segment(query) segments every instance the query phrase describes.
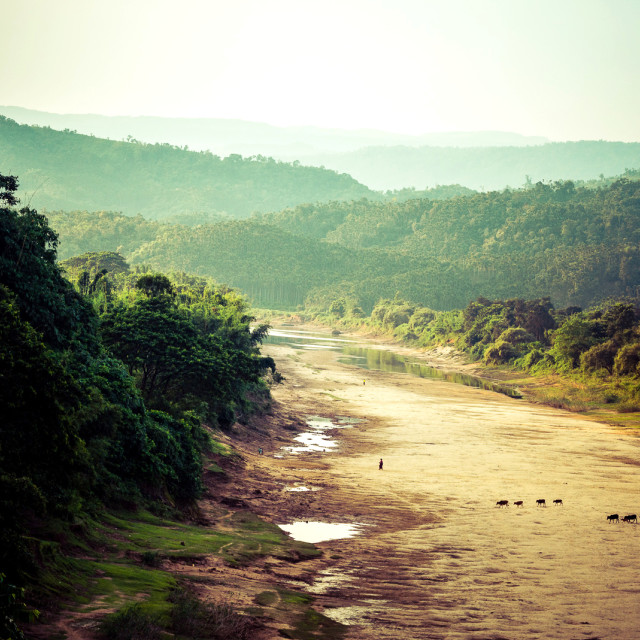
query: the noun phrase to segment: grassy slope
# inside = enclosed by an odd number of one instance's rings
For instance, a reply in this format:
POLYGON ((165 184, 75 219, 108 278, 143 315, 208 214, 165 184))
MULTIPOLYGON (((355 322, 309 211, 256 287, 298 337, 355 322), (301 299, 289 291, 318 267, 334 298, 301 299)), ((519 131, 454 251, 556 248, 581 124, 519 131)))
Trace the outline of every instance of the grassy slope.
MULTIPOLYGON (((191 608, 204 607, 210 614, 217 606, 228 624, 251 625, 255 634, 265 625, 280 627, 282 636, 302 640, 309 638, 340 638, 345 628, 313 610, 313 596, 283 588, 268 578, 254 596, 254 606, 233 609, 229 604, 205 605, 192 595, 210 586, 222 587, 227 596, 234 591, 233 575, 269 556, 291 564, 318 557, 322 552, 311 544, 294 541, 275 525, 262 520, 245 508, 233 508, 224 505, 224 476, 242 474, 238 456, 232 450, 219 448, 207 461, 205 480, 215 499, 205 499, 210 522, 201 524, 187 523, 141 511, 134 513, 107 513, 97 522, 86 524, 83 534, 56 542, 39 542, 41 571, 38 585, 31 590, 31 598, 45 604, 45 611, 39 623, 28 626, 29 637, 38 638, 64 638, 70 625, 92 628, 106 620, 118 626, 150 621, 161 629, 175 629, 181 594, 191 594, 191 608)), ((186 621, 180 617, 181 637, 194 637, 184 631, 186 621)))

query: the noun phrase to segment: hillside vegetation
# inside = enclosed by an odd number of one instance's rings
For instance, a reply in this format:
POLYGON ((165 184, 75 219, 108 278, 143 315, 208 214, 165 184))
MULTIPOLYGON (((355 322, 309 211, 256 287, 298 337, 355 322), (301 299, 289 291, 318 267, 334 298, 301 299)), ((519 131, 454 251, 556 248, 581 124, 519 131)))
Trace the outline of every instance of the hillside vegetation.
POLYGON ((78 285, 74 288, 56 263, 57 236, 43 216, 30 208, 15 209, 16 178, 0 175, 0 401, 3 411, 0 433, 0 583, 0 632, 3 638, 22 638, 13 621, 21 613, 23 588, 32 602, 73 595, 78 572, 64 556, 70 545, 83 550, 107 510, 144 507, 165 515, 192 508, 203 491, 203 454, 219 446, 212 438, 213 429, 227 429, 269 396, 262 375, 276 367, 271 359, 260 356, 259 346, 267 327, 251 328, 247 304, 236 292, 197 278, 132 271, 118 254, 91 255, 69 261, 66 274, 78 285))
POLYGON ((87 251, 119 251, 133 264, 147 264, 162 270, 187 271, 241 288, 257 306, 285 309, 305 305, 311 308, 328 308, 335 298, 347 297, 368 314, 380 297, 399 297, 439 310, 459 308, 476 298, 550 297, 555 305, 587 307, 611 296, 638 297, 640 282, 640 254, 639 249, 640 183, 637 172, 629 172, 625 177, 594 188, 569 182, 539 183, 528 188, 459 196, 444 200, 417 199, 302 205, 248 220, 196 226, 162 224, 112 213, 48 212, 51 224, 60 234, 62 258, 87 251))
POLYGON ((167 144, 146 144, 133 141, 118 142, 75 133, 19 124, 0 115, 0 151, 5 169, 20 176, 23 201, 33 201, 39 208, 60 209, 112 210, 131 215, 141 214, 151 218, 165 218, 176 214, 225 213, 233 217, 245 217, 256 211, 271 211, 305 202, 375 198, 375 194, 349 176, 321 168, 300 166, 297 162, 285 163, 261 156, 245 159, 238 155, 231 155, 223 159, 208 152, 193 152, 167 144))

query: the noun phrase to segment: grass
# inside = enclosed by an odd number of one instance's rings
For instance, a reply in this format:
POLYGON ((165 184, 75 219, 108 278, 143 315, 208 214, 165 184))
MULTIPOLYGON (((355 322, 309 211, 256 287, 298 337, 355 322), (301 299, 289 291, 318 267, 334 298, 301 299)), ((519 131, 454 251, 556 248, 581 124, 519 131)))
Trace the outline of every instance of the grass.
POLYGON ((92 595, 99 598, 100 606, 119 608, 126 602, 144 600, 143 610, 152 613, 157 617, 167 616, 171 608, 168 599, 169 594, 177 585, 175 578, 169 573, 156 569, 148 569, 122 562, 93 562, 92 566, 98 575, 91 589, 92 595))
POLYGON ((116 613, 106 617, 102 622, 100 626, 100 631, 103 636, 109 640, 159 640, 163 637, 162 628, 157 619, 151 614, 143 609, 140 604, 131 604, 116 613))
MULTIPOLYGON (((68 610, 89 613, 106 609, 119 610, 106 619, 103 636, 117 640, 130 638, 155 639, 158 629, 169 629, 176 604, 172 599, 178 585, 173 575, 162 568, 167 558, 193 563, 206 556, 216 555, 232 566, 242 566, 267 555, 293 562, 321 555, 321 551, 312 545, 292 540, 275 525, 263 521, 252 513, 243 511, 231 512, 223 510, 225 530, 177 522, 142 511, 135 513, 106 513, 93 529, 92 545, 75 548, 84 557, 71 557, 63 552, 63 545, 59 542, 32 540, 32 544, 38 549, 39 572, 29 596, 51 610, 61 605, 68 610), (128 628, 136 630, 134 635, 127 635, 128 628)), ((225 602, 199 611, 208 634, 191 637, 234 638, 252 637, 242 630, 256 627, 254 622, 248 623, 249 618, 234 611, 225 602)), ((299 617, 298 605, 307 601, 307 596, 274 593, 279 605, 294 609, 294 618, 299 617)), ((194 576, 188 582, 195 585, 199 576, 194 576)), ((69 552, 69 540, 64 549, 69 552)))
POLYGON ((316 557, 322 552, 311 544, 290 540, 277 525, 266 522, 249 512, 240 511, 233 514, 227 521, 232 525, 232 531, 218 531, 211 528, 168 521, 146 512, 140 512, 134 516, 114 515, 105 515, 105 524, 113 531, 112 542, 115 550, 126 553, 139 554, 142 562, 150 558, 150 553, 160 553, 164 558, 190 559, 195 560, 206 555, 217 554, 231 565, 244 565, 259 557, 268 555, 292 561, 316 557))

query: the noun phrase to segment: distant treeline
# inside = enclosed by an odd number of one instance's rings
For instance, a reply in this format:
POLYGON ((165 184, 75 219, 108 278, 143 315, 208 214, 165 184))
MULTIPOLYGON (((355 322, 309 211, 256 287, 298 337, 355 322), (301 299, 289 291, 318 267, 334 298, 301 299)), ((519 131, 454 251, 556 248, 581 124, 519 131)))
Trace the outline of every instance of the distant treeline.
POLYGON ((153 222, 112 213, 48 212, 51 225, 61 235, 60 257, 96 250, 119 251, 132 264, 145 264, 164 271, 184 271, 210 277, 245 291, 256 306, 287 309, 303 306, 326 309, 336 297, 351 297, 368 314, 380 297, 399 297, 439 310, 460 308, 479 296, 503 299, 513 297, 536 298, 549 296, 556 306, 590 306, 610 296, 638 297, 640 290, 640 173, 628 172, 626 177, 592 188, 570 182, 538 183, 525 189, 463 195, 444 200, 427 199, 341 202, 298 206, 252 219, 191 227, 153 222))

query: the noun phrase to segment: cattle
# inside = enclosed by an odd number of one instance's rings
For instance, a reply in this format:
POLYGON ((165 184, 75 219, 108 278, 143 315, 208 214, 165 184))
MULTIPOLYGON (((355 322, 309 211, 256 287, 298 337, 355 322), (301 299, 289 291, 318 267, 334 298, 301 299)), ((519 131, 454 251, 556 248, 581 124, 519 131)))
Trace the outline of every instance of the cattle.
POLYGON ((518 507, 522 507, 523 505, 523 501, 521 500, 513 502, 515 503, 513 504, 518 507))
POLYGON ((509 501, 507 500, 500 500, 496 502, 496 506, 501 507, 505 506, 509 506, 509 501))
POLYGON ((608 523, 615 522, 619 522, 619 515, 618 514, 614 514, 607 516, 608 523))
POLYGON ((562 505, 563 507, 563 503, 562 499, 556 499, 554 500, 553 501, 554 505, 562 505))
POLYGON ((637 518, 636 514, 630 514, 632 515, 627 515, 623 517, 623 522, 636 522, 637 524, 637 518))
POLYGON ((546 500, 544 499, 537 499, 536 501, 536 505, 546 507, 546 500))

